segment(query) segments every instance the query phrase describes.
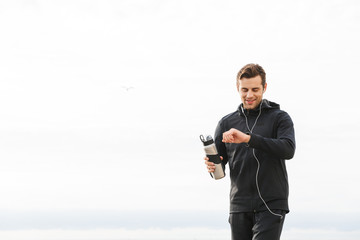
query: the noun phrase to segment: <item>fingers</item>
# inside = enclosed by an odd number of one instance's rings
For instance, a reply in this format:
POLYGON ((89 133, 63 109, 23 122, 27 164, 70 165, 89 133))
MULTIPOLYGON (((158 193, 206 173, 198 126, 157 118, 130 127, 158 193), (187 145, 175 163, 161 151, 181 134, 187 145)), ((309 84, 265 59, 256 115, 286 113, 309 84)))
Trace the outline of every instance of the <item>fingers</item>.
MULTIPOLYGON (((204 157, 205 162, 206 161, 209 161, 209 158, 208 157, 204 157)), ((220 156, 220 159, 223 160, 223 158, 224 157, 220 156)))
POLYGON ((210 173, 215 171, 215 164, 211 162, 206 162, 205 164, 207 165, 207 169, 209 173, 210 173))
MULTIPOLYGON (((210 160, 205 160, 205 164, 207 169, 209 173, 215 172, 215 167, 216 169, 215 163, 208 161, 210 160)), ((224 157, 220 156, 220 159, 223 160, 223 158, 224 157)), ((209 159, 208 157, 207 159, 209 159)))
POLYGON ((204 159, 205 161, 206 166, 207 164, 207 169, 209 173, 212 172, 216 171, 215 170, 215 164, 212 162, 210 162, 208 157, 205 157, 204 159))
POLYGON ((234 138, 233 133, 231 130, 223 133, 223 137, 222 142, 229 143, 230 143, 234 142, 234 138))
MULTIPOLYGON (((216 167, 214 163, 209 161, 209 158, 208 157, 204 157, 205 163, 207 166, 208 171, 209 173, 214 172, 216 167)), ((223 158, 224 157, 220 156, 220 159, 223 160, 223 158)))
POLYGON ((222 142, 227 143, 239 143, 248 142, 250 138, 250 136, 236 129, 233 128, 223 133, 223 138, 222 142))

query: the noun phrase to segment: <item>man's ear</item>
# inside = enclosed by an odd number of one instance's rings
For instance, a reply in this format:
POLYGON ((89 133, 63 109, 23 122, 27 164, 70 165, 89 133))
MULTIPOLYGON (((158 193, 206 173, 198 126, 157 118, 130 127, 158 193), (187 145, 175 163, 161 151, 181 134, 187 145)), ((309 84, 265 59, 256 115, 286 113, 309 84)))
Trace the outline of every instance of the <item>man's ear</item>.
POLYGON ((267 88, 267 84, 266 82, 263 88, 263 92, 264 94, 267 88))

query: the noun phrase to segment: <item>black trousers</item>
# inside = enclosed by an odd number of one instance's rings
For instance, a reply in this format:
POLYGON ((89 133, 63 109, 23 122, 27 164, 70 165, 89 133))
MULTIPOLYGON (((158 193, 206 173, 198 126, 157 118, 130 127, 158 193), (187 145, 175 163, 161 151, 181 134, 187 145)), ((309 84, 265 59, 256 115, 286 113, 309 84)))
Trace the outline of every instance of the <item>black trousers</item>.
POLYGON ((229 222, 231 226, 231 232, 232 240, 279 240, 281 234, 286 212, 281 210, 273 210, 274 213, 281 214, 283 218, 274 215, 268 211, 257 212, 255 213, 251 212, 237 213, 231 213, 229 217, 229 222))

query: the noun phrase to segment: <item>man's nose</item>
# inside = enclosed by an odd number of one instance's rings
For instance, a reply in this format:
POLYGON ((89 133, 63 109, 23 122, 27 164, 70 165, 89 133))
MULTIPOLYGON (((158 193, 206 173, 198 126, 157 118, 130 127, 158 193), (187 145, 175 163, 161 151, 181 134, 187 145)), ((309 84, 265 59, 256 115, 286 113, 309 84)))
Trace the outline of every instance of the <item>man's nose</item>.
POLYGON ((254 96, 252 95, 254 95, 252 91, 248 91, 247 94, 247 98, 250 98, 254 96))

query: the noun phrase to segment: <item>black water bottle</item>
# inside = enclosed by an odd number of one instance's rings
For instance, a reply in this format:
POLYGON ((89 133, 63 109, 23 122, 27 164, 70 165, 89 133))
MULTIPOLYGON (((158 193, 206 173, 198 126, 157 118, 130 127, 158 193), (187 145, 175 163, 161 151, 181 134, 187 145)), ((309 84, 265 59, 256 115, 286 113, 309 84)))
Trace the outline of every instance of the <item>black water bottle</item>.
POLYGON ((225 174, 223 167, 221 163, 222 160, 221 160, 216 148, 216 146, 212 137, 209 134, 205 139, 203 135, 200 135, 200 138, 204 145, 204 148, 206 155, 209 159, 209 161, 214 163, 215 165, 215 171, 213 172, 211 172, 211 176, 215 179, 217 180, 222 178, 226 175, 225 174))

